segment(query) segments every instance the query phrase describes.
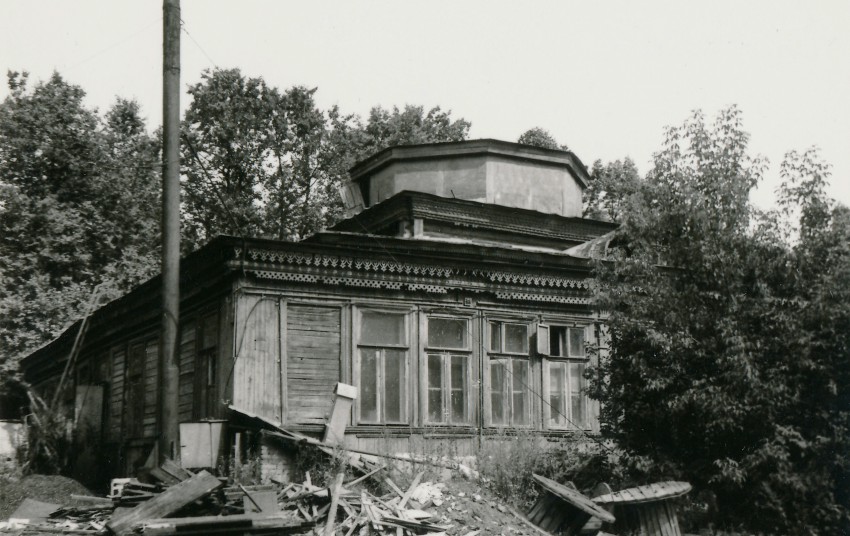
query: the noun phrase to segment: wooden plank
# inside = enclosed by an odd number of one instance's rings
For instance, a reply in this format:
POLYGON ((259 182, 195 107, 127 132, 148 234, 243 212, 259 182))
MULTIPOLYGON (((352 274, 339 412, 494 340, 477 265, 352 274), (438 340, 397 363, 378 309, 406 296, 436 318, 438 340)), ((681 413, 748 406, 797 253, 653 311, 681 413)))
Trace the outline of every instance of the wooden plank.
POLYGON ((692 488, 689 483, 680 481, 667 481, 643 486, 626 489, 596 497, 592 500, 599 504, 633 504, 667 499, 677 497, 688 493, 692 488))
POLYGON ((222 485, 221 481, 207 471, 202 471, 186 480, 170 487, 155 497, 145 502, 123 515, 115 516, 106 524, 112 531, 119 535, 129 533, 134 525, 149 519, 166 517, 192 502, 205 496, 222 485))
POLYGON ((166 458, 160 466, 160 468, 180 481, 188 480, 193 474, 179 465, 169 458, 166 458))
POLYGON ((245 533, 256 534, 260 533, 283 534, 297 533, 313 524, 298 520, 294 520, 289 513, 282 513, 278 512, 266 515, 248 514, 243 514, 224 516, 206 516, 196 517, 148 519, 140 524, 146 536, 154 535, 159 536, 178 534, 240 534, 245 533))
POLYGON ((336 514, 339 502, 340 492, 344 478, 344 473, 337 474, 331 490, 331 503, 325 528, 324 535, 327 536, 334 536, 334 529, 336 514))
POLYGON ((533 478, 545 489, 561 499, 570 506, 585 512, 589 515, 597 517, 604 522, 612 524, 615 520, 614 516, 596 504, 597 499, 592 500, 576 490, 562 485, 552 480, 533 473, 533 478))
POLYGON ((415 476, 409 488, 402 498, 398 506, 399 509, 402 509, 410 498, 413 493, 418 486, 425 472, 419 471, 415 476))

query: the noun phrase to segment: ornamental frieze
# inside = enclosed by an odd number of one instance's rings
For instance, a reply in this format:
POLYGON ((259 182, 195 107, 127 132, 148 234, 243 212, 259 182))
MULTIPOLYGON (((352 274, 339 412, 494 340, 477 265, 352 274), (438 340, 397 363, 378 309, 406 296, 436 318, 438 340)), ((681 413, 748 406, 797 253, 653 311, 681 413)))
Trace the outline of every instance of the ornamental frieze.
MULTIPOLYGON (((247 250, 246 257, 255 263, 321 268, 389 275, 433 278, 445 280, 449 278, 464 278, 481 279, 499 285, 511 285, 583 291, 589 288, 587 280, 548 275, 541 275, 500 270, 472 270, 414 263, 318 254, 271 251, 251 248, 247 250)), ((302 274, 272 277, 273 270, 252 270, 263 278, 281 279, 314 282, 321 280, 355 286, 386 286, 389 282, 355 277, 339 277, 338 274, 319 275, 314 272, 308 277, 302 274)), ((439 283, 435 284, 414 283, 418 289, 428 289, 432 292, 442 287, 439 283)), ((237 248, 235 252, 235 259, 242 259, 242 250, 237 248)))

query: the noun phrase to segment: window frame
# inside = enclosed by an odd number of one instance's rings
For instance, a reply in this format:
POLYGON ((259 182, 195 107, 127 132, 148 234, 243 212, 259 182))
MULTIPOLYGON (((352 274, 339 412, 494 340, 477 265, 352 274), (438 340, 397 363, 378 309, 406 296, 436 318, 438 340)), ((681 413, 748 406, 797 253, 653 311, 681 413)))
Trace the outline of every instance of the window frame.
POLYGON ((410 308, 403 309, 387 307, 355 306, 354 323, 352 334, 353 343, 352 376, 355 385, 358 389, 358 394, 355 406, 355 419, 356 425, 370 426, 393 425, 407 425, 411 423, 412 410, 410 398, 411 368, 410 359, 412 342, 411 325, 411 316, 413 312, 410 308), (361 342, 364 313, 375 313, 401 316, 403 321, 402 331, 403 337, 403 344, 386 343, 382 344, 368 343, 361 342), (397 421, 388 421, 385 416, 384 391, 386 368, 386 350, 399 350, 403 352, 402 367, 402 374, 405 379, 400 385, 401 391, 401 419, 397 421), (376 360, 375 383, 377 420, 367 422, 363 417, 362 376, 362 349, 376 350, 376 360))
POLYGON ((423 422, 428 425, 453 426, 472 426, 475 420, 474 402, 472 384, 473 364, 472 325, 471 318, 467 315, 440 313, 426 313, 422 338, 422 354, 424 358, 423 369, 424 405, 422 413, 423 422), (464 346, 456 348, 430 345, 430 327, 432 319, 443 319, 464 321, 466 325, 464 346), (463 384, 465 407, 464 421, 454 422, 452 418, 451 406, 452 384, 452 360, 455 356, 466 360, 463 384), (438 357, 440 361, 441 373, 441 410, 442 420, 432 420, 430 409, 430 396, 432 388, 430 382, 430 361, 432 357, 438 357))
POLYGON ((570 365, 577 364, 590 365, 591 360, 586 348, 592 338, 590 330, 593 324, 568 321, 559 321, 545 324, 539 323, 537 329, 537 349, 542 358, 543 386, 543 425, 545 429, 558 430, 592 430, 591 400, 587 394, 587 380, 582 376, 580 380, 580 395, 583 401, 583 414, 580 426, 574 423, 579 420, 573 414, 572 401, 573 397, 572 382, 572 369, 570 365), (563 384, 565 389, 561 394, 563 408, 566 414, 559 408, 558 412, 565 417, 566 422, 562 424, 553 423, 551 400, 552 391, 551 386, 553 364, 563 365, 564 371, 563 384), (583 348, 579 355, 572 354, 570 350, 570 330, 580 330, 582 334, 583 348), (551 339, 558 330, 564 329, 564 346, 561 350, 561 355, 551 355, 551 339))
POLYGON ((496 317, 485 317, 485 321, 487 333, 485 350, 486 354, 486 369, 484 378, 486 383, 485 401, 486 413, 485 425, 489 427, 506 428, 520 428, 525 429, 534 427, 534 413, 532 395, 534 379, 534 369, 532 361, 531 343, 532 321, 527 319, 496 317), (526 381, 524 387, 525 422, 521 424, 515 423, 513 378, 514 378, 514 362, 524 362, 526 370, 526 381), (493 413, 493 392, 492 369, 494 361, 504 363, 505 368, 509 369, 509 373, 503 374, 502 405, 502 410, 506 417, 505 422, 499 423, 494 422, 493 413), (520 325, 525 327, 524 353, 506 351, 506 325, 520 325), (494 324, 498 324, 500 331, 500 346, 498 350, 492 350, 492 330, 494 324))

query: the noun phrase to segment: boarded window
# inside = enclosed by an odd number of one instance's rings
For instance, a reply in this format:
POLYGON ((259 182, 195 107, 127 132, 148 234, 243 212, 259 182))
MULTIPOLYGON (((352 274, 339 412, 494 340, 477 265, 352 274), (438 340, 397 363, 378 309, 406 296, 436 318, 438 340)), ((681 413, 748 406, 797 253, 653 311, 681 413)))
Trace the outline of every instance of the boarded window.
POLYGON ((360 395, 358 399, 359 421, 363 423, 405 423, 408 419, 407 385, 408 369, 407 357, 408 353, 406 330, 406 314, 400 313, 370 312, 361 313, 358 342, 358 358, 357 369, 359 380, 360 395))
POLYGON ((322 424, 331 409, 333 398, 332 394, 336 383, 340 381, 340 308, 299 304, 288 304, 286 310, 286 344, 287 354, 286 377, 287 422, 301 424, 322 424))

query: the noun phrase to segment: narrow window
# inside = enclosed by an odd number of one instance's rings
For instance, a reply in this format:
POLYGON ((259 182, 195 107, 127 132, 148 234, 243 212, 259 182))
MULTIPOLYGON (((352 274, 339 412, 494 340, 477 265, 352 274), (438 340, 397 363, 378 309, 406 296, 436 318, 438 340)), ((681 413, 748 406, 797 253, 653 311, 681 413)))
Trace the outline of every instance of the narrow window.
POLYGON ((367 311, 361 313, 358 343, 358 367, 360 392, 358 397, 359 421, 363 423, 403 423, 407 421, 407 358, 408 352, 405 314, 367 311))
POLYGON ((491 425, 527 426, 531 424, 530 411, 531 407, 530 396, 532 390, 529 355, 529 333, 527 324, 496 321, 488 322, 489 329, 489 420, 491 425))
POLYGON ((548 414, 547 425, 551 428, 586 428, 588 424, 586 382, 584 375, 587 364, 587 356, 585 348, 585 331, 583 327, 550 326, 549 331, 550 355, 544 370, 548 377, 544 378, 544 384, 548 389, 548 406, 544 412, 548 414))
POLYGON ((465 318, 457 318, 437 316, 428 316, 427 323, 426 355, 427 359, 427 408, 425 413, 428 423, 450 424, 468 424, 472 421, 471 384, 470 366, 471 356, 469 337, 469 320, 465 318))

